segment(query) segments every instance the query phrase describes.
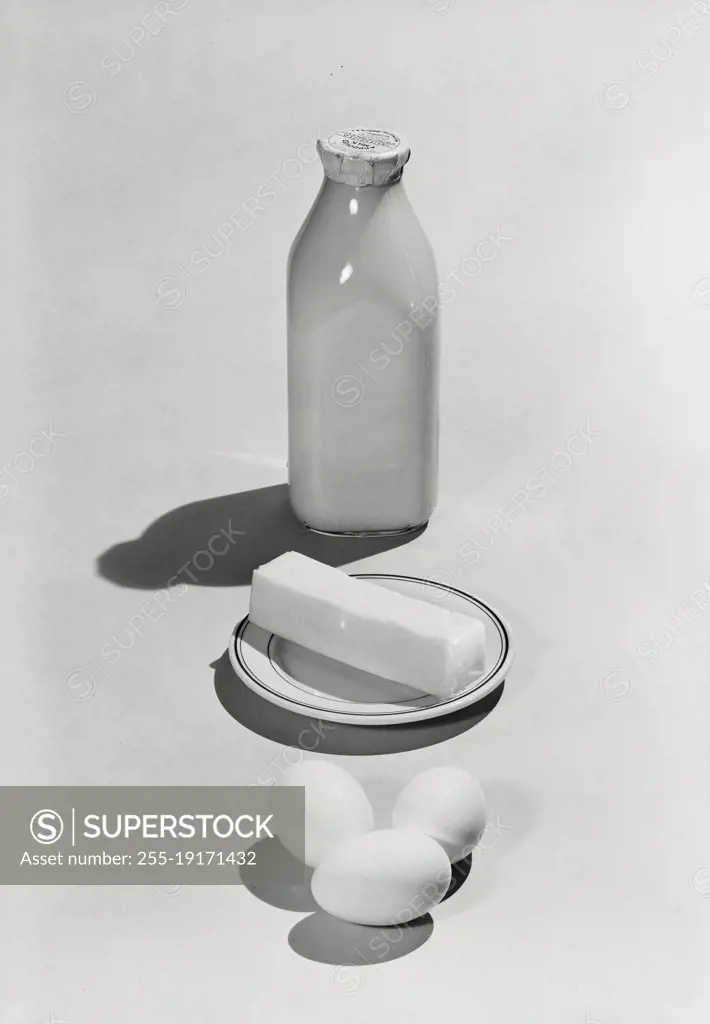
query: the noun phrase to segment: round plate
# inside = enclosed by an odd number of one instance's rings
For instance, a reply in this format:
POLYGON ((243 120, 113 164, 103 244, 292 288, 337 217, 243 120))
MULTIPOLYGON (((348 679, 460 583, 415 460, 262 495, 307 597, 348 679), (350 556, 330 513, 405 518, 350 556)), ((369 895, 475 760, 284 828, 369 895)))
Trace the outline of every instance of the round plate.
POLYGON ((233 668, 246 685, 272 703, 301 715, 350 724, 373 725, 393 725, 421 721, 452 713, 477 702, 501 684, 512 662, 511 644, 507 627, 499 615, 481 600, 445 584, 407 576, 383 574, 351 574, 358 578, 484 621, 486 638, 486 666, 484 672, 466 688, 452 696, 440 697, 395 683, 328 658, 268 632, 250 622, 248 615, 237 625, 230 639, 229 656, 233 668))

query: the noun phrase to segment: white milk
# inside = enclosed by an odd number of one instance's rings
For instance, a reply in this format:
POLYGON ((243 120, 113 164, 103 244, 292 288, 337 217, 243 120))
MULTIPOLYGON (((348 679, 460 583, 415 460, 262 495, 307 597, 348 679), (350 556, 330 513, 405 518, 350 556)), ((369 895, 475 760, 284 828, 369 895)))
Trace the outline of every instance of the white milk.
POLYGON ((356 129, 319 140, 318 147, 326 175, 318 196, 290 251, 288 273, 289 486, 292 506, 298 518, 313 530, 335 533, 386 533, 410 530, 427 522, 436 503, 438 447, 438 372, 437 273, 431 249, 404 191, 400 176, 410 152, 399 137, 387 132, 356 129))

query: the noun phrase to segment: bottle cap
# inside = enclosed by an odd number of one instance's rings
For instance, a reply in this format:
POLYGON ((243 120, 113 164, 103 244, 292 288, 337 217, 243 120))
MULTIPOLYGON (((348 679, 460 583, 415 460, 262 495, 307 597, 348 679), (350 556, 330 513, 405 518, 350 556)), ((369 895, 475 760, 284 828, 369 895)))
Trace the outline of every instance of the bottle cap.
POLYGON ((326 176, 334 181, 353 186, 380 186, 392 184, 401 178, 403 168, 410 156, 410 150, 401 137, 392 132, 367 128, 354 128, 333 133, 326 137, 318 140, 318 150, 326 176))

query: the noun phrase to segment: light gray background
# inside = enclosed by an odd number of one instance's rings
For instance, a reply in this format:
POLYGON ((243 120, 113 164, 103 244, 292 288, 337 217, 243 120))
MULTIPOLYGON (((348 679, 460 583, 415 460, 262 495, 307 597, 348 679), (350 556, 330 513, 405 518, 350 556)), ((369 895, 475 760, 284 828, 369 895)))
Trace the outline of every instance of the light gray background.
POLYGON ((126 38, 152 8, 135 0, 4 3, 3 269, 6 370, 2 377, 2 458, 17 482, 2 476, 3 674, 0 775, 5 784, 248 784, 283 758, 283 747, 239 725, 216 700, 211 667, 247 606, 247 588, 192 586, 112 665, 98 653, 151 596, 95 577, 95 557, 185 502, 278 484, 285 479, 284 281, 286 252, 321 182, 317 165, 308 165, 192 284, 178 269, 234 212, 315 133, 360 123, 403 131, 414 150, 404 181, 446 276, 497 227, 512 238, 443 312, 441 500, 431 526, 418 541, 357 563, 361 571, 443 572, 499 607, 513 627, 520 658, 500 705, 484 722, 438 746, 368 758, 338 757, 370 790, 390 794, 419 768, 453 762, 479 774, 507 831, 486 851, 464 888, 437 913, 430 940, 407 956, 347 975, 296 954, 286 939, 301 915, 267 905, 244 888, 187 888, 170 896, 150 888, 0 889, 2 1021, 19 1024, 53 1018, 75 1024, 212 1020, 427 1020, 442 1013, 474 1015, 481 1024, 696 1023, 707 1017, 705 970, 710 895, 707 748, 708 614, 687 621, 653 665, 638 652, 710 576, 707 379, 710 366, 710 207, 708 203, 710 18, 689 14, 692 4, 650 0, 526 3, 315 2, 192 0, 131 56, 126 38), (602 434, 473 565, 458 556, 466 541, 589 421, 602 434), (172 275, 185 284, 182 304, 167 309, 154 299, 155 282, 172 275), (61 436, 44 457, 17 459, 50 424, 61 436), (112 78, 100 62, 116 47, 125 59, 112 78), (670 57, 650 72, 649 50, 670 57))

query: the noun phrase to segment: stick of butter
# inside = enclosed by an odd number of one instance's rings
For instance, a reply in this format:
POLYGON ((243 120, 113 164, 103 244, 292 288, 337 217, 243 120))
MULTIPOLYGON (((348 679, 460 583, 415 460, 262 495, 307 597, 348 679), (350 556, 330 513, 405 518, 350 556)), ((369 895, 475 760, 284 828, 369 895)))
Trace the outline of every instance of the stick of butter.
POLYGON ((355 579, 342 571, 291 551, 256 569, 253 574, 249 615, 251 621, 261 628, 330 658, 389 680, 440 696, 450 696, 480 675, 485 665, 485 627, 481 621, 427 602, 392 591, 369 581, 355 579))

